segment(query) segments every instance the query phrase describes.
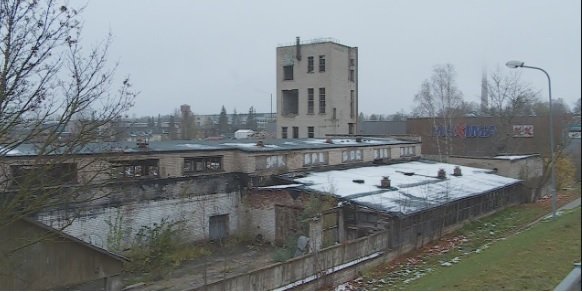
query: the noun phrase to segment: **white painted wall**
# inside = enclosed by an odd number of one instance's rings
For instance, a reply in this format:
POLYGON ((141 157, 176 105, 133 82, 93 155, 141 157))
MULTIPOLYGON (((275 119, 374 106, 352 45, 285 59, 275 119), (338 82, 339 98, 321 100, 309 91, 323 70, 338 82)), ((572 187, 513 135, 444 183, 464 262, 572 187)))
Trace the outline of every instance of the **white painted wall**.
MULTIPOLYGON (((164 217, 170 222, 183 221, 185 225, 183 234, 185 240, 202 240, 208 238, 209 216, 229 214, 229 234, 236 234, 238 230, 239 219, 238 208, 240 197, 238 192, 196 196, 187 198, 138 202, 122 205, 124 206, 94 209, 82 214, 69 226, 64 229, 66 233, 104 249, 110 249, 107 238, 111 238, 115 231, 107 221, 113 223, 117 220, 121 220, 123 239, 122 246, 128 246, 135 235, 142 226, 151 226, 155 223, 160 223, 164 217)), ((66 215, 62 213, 50 213, 39 215, 39 221, 56 228, 60 227, 65 221, 66 215)))

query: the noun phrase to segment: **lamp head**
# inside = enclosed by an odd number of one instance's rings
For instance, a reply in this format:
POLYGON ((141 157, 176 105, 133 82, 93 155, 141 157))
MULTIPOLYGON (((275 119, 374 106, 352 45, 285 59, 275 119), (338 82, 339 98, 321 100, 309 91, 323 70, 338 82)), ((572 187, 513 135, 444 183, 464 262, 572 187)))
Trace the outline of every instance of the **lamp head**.
POLYGON ((524 66, 524 62, 520 61, 511 60, 513 61, 507 61, 506 66, 509 68, 513 68, 511 69, 522 67, 524 66))

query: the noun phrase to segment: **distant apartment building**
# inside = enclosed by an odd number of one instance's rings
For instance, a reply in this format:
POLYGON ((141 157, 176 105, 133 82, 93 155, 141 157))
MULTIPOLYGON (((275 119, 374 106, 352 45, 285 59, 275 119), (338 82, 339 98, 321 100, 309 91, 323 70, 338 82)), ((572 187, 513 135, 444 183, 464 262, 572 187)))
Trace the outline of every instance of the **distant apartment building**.
POLYGON ((277 138, 321 138, 328 134, 356 134, 358 111, 358 48, 346 46, 331 39, 320 39, 303 42, 298 37, 294 45, 282 46, 278 47, 276 55, 277 79, 277 138))

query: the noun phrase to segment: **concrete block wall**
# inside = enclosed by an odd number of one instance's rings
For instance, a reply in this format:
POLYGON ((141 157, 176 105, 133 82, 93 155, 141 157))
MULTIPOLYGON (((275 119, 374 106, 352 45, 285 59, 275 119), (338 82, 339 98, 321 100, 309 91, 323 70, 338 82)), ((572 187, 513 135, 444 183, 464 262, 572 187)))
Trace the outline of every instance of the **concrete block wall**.
MULTIPOLYGON (((124 247, 128 247, 137 232, 144 226, 151 226, 155 223, 160 224, 163 218, 169 222, 183 222, 178 226, 182 231, 183 239, 189 241, 208 239, 208 224, 210 216, 229 214, 229 234, 238 234, 239 219, 238 210, 240 196, 239 192, 204 195, 173 199, 153 200, 124 204, 120 206, 96 208, 82 213, 68 226, 63 230, 68 234, 104 249, 110 249, 118 244, 124 247), (122 242, 114 242, 117 233, 121 235, 122 242)), ((69 216, 63 211, 38 214, 38 220, 50 226, 57 228, 67 224, 69 216)))

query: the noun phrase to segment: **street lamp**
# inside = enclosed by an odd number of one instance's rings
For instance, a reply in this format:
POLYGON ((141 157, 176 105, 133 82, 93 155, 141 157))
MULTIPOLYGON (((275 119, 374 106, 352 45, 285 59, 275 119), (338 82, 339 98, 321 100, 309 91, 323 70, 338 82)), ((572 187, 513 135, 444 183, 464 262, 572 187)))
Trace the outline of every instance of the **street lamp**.
POLYGON ((518 61, 513 61, 506 62, 506 66, 513 69, 518 68, 527 68, 539 70, 543 72, 546 76, 548 80, 549 98, 549 125, 550 129, 549 133, 550 137, 550 150, 551 158, 550 162, 551 170, 551 181, 550 190, 552 194, 552 219, 556 219, 557 196, 556 192, 555 175, 554 167, 555 163, 554 158, 554 146, 553 123, 552 98, 551 91, 551 80, 549 75, 544 69, 537 67, 530 66, 526 66, 524 62, 518 61))

